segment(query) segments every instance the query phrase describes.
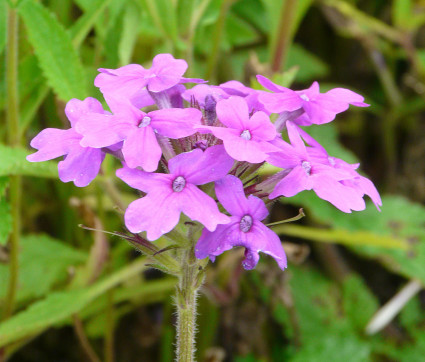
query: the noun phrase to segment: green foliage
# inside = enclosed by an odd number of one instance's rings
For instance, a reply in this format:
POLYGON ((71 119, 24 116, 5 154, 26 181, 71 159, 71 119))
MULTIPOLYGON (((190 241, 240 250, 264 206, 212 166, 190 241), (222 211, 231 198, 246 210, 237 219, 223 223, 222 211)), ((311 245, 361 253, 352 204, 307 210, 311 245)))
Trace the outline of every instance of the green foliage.
POLYGON ((63 291, 51 293, 44 299, 34 303, 27 309, 17 314, 8 320, 0 324, 0 346, 4 346, 18 340, 37 334, 54 325, 61 322, 72 315, 77 313, 89 303, 108 290, 140 272, 145 268, 145 260, 141 259, 130 264, 126 267, 112 274, 100 281, 86 288, 77 290, 63 291))
MULTIPOLYGON (((72 248, 64 243, 44 235, 27 235, 21 239, 21 246, 19 264, 19 286, 17 296, 18 301, 22 302, 43 296, 59 283, 66 281, 69 267, 78 265, 85 262, 87 255, 83 252, 72 248)), ((0 264, 0 298, 3 298, 6 292, 9 271, 8 266, 4 264, 0 264)))
POLYGON ((76 98, 83 99, 87 94, 85 73, 76 51, 72 44, 71 39, 64 28, 50 12, 39 3, 32 0, 23 0, 20 4, 18 10, 24 22, 29 35, 29 39, 35 51, 44 75, 58 96, 64 100, 68 100, 72 98, 76 98))
POLYGON ((0 176, 15 175, 31 176, 40 177, 57 178, 57 167, 54 162, 32 163, 27 161, 26 157, 29 153, 22 149, 14 149, 0 144, 0 159, 2 160, 0 163, 0 176))

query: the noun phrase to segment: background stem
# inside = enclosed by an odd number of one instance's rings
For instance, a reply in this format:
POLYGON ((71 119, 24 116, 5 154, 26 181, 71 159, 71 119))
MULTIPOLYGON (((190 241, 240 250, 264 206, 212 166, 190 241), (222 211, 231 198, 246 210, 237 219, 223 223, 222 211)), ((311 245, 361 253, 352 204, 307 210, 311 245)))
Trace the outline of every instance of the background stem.
MULTIPOLYGON (((7 41, 8 47, 6 55, 6 72, 7 104, 6 113, 7 117, 8 139, 8 144, 13 147, 18 146, 20 142, 19 131, 19 111, 18 88, 18 18, 15 9, 9 8, 8 13, 7 36, 7 41)), ((14 308, 18 282, 18 271, 19 267, 18 263, 19 251, 20 222, 21 184, 21 178, 15 175, 10 177, 9 197, 13 222, 12 223, 12 232, 9 241, 9 282, 5 300, 4 315, 4 319, 8 318, 12 315, 14 308)))
POLYGON ((292 20, 294 16, 296 5, 296 0, 286 0, 281 9, 281 13, 278 26, 277 31, 275 38, 275 46, 273 50, 272 57, 272 72, 278 72, 284 69, 290 42, 291 38, 291 32, 292 20))

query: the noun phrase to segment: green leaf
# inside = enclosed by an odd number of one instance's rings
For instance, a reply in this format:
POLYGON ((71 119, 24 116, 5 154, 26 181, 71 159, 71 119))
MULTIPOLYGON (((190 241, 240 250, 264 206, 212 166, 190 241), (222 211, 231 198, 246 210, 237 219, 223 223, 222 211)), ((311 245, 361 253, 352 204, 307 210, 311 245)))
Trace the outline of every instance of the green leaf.
POLYGON ((259 35, 253 27, 249 23, 237 16, 231 12, 229 12, 226 18, 225 33, 226 35, 224 39, 231 44, 229 46, 240 46, 252 43, 259 39, 259 35))
MULTIPOLYGON (((66 245, 65 244, 46 235, 29 235, 21 238, 19 260, 19 277, 17 297, 18 301, 41 297, 47 293, 50 289, 59 283, 65 281, 68 275, 68 267, 86 262, 87 255, 66 245)), ((5 296, 7 285, 7 281, 9 277, 9 269, 7 265, 0 264, 0 296, 5 296)))
POLYGON ((409 29, 409 24, 411 24, 411 19, 412 15, 411 10, 412 5, 411 0, 393 0, 392 9, 392 19, 394 24, 398 27, 403 29, 409 29))
POLYGON ((13 148, 0 144, 0 176, 15 175, 32 176, 41 177, 58 178, 57 167, 55 163, 50 161, 46 162, 30 162, 25 159, 29 152, 19 148, 13 148))
POLYGON ((139 0, 151 17, 157 29, 166 37, 173 41, 174 44, 176 44, 178 40, 177 17, 177 12, 174 5, 175 2, 171 0, 139 0))
POLYGON ((133 3, 129 3, 125 10, 123 22, 123 28, 121 37, 119 42, 119 46, 118 50, 120 62, 121 65, 125 65, 130 63, 139 33, 140 15, 137 6, 133 3))
POLYGON ((362 333, 379 306, 378 300, 367 287, 361 278, 353 274, 344 280, 342 287, 343 297, 343 305, 344 311, 354 327, 356 328, 359 333, 362 333))
POLYGON ((139 273, 145 269, 145 258, 140 258, 127 266, 87 288, 53 293, 44 299, 33 304, 25 310, 17 314, 6 321, 0 324, 0 346, 4 346, 11 343, 37 334, 54 325, 63 321, 67 318, 80 311, 87 305, 108 290, 123 282, 129 278, 139 273))
POLYGON ((402 197, 388 196, 382 198, 382 212, 378 212, 373 205, 369 204, 365 211, 348 214, 341 212, 327 202, 320 199, 312 192, 303 192, 285 201, 307 208, 306 214, 337 229, 343 229, 349 232, 368 232, 382 236, 405 240, 409 244, 408 250, 383 248, 370 245, 352 247, 354 251, 364 256, 378 260, 386 267, 392 271, 408 278, 417 278, 425 282, 425 270, 423 266, 425 262, 425 230, 423 226, 425 218, 425 207, 419 204, 411 202, 402 197))
POLYGON ((84 13, 74 24, 69 30, 73 45, 78 49, 84 40, 91 29, 101 14, 109 4, 113 0, 91 0, 86 9, 84 13))
POLYGON ((301 82, 305 82, 317 79, 326 76, 329 72, 329 66, 318 57, 312 53, 308 51, 301 46, 297 44, 293 44, 288 51, 287 68, 290 68, 296 66, 300 68, 297 74, 297 81, 301 82))
POLYGON ((64 100, 75 98, 84 99, 87 94, 84 70, 76 51, 73 46, 70 37, 64 28, 52 14, 41 4, 32 0, 25 0, 20 3, 18 10, 25 24, 29 37, 30 42, 33 46, 41 68, 45 76, 57 95, 64 100))
POLYGON ((367 342, 362 340, 357 336, 349 318, 341 313, 341 293, 336 285, 313 269, 292 267, 290 283, 298 323, 302 346, 299 351, 296 351, 290 361, 310 361, 314 362, 331 361, 336 359, 346 361, 369 361, 371 349, 367 342))

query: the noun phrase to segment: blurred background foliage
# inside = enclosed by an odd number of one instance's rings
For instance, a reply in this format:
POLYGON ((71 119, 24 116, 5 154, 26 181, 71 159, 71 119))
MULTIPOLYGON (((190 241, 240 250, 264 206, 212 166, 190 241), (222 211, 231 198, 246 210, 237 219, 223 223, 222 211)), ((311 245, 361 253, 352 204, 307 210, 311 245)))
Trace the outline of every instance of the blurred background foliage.
POLYGON ((55 161, 32 165, 25 160, 30 139, 45 127, 67 128, 63 105, 71 98, 102 97, 92 83, 99 67, 114 68, 133 62, 148 66, 155 54, 168 52, 189 62, 189 76, 206 78, 212 85, 235 78, 257 88, 255 73, 269 76, 282 85, 302 90, 318 79, 323 89, 338 86, 350 88, 364 95, 372 107, 347 111, 330 124, 308 129, 334 156, 361 163, 362 170, 374 181, 384 198, 381 214, 371 204, 365 212, 345 215, 307 191, 273 205, 271 222, 293 216, 301 206, 308 216, 296 223, 276 227, 289 256, 289 268, 282 274, 271 259, 264 257, 255 271, 241 271, 241 249, 223 254, 209 269, 200 304, 197 358, 201 361, 423 361, 425 353, 425 294, 419 291, 425 282, 425 0, 76 0, 1 0, 0 5, 0 113, 3 120, 0 130, 0 309, 3 319, 0 325, 0 358, 15 361, 170 361, 173 357, 173 307, 170 295, 174 292, 175 279, 149 268, 149 261, 135 252, 124 240, 96 231, 83 230, 78 224, 109 231, 122 230, 122 211, 136 195, 114 178, 114 160, 106 158, 101 175, 84 190, 58 181, 55 161), (384 329, 372 335, 365 330, 373 315, 400 290, 416 286, 395 319, 388 318, 384 329))

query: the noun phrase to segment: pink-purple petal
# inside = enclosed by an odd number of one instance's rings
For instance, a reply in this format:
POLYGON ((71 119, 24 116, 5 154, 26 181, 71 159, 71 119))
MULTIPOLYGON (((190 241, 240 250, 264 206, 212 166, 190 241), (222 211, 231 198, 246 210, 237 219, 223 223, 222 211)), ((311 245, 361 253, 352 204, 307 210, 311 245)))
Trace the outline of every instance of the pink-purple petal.
POLYGON ((178 194, 180 209, 184 213, 190 218, 201 223, 210 231, 214 231, 218 224, 229 224, 230 218, 220 212, 216 203, 212 198, 199 189, 194 184, 187 183, 183 191, 178 194))
POLYGON ((244 216, 248 212, 249 208, 249 204, 246 198, 242 182, 240 179, 232 175, 228 175, 223 178, 215 182, 215 190, 217 198, 225 209, 232 215, 244 216))
POLYGON ((233 159, 228 156, 221 144, 207 148, 204 152, 200 149, 196 149, 190 152, 180 154, 170 160, 168 165, 171 173, 177 176, 178 175, 184 176, 187 180, 189 182, 196 185, 200 185, 215 181, 225 176, 229 172, 232 167, 234 162, 233 159))
POLYGON ((180 210, 175 207, 170 207, 173 203, 173 199, 176 195, 171 189, 169 194, 159 193, 153 192, 144 197, 134 201, 128 207, 125 213, 125 225, 132 233, 138 233, 143 231, 147 231, 147 239, 151 241, 156 240, 164 234, 170 232, 178 223, 180 216, 180 210))
POLYGON ((58 169, 59 178, 64 182, 68 182, 73 181, 77 187, 85 187, 96 177, 100 169, 101 164, 105 156, 101 150, 92 148, 86 148, 80 147, 79 149, 75 149, 67 155, 63 161, 59 162, 58 169))
POLYGON ((297 194, 302 191, 311 189, 311 184, 309 181, 309 177, 301 166, 297 166, 276 185, 274 190, 269 196, 270 199, 273 199, 279 196, 291 197, 297 194))
POLYGON ((198 110, 194 108, 179 109, 177 108, 172 108, 168 109, 163 109, 151 112, 147 115, 152 118, 151 123, 152 127, 160 134, 164 136, 176 139, 189 136, 197 132, 194 126, 200 124, 202 116, 202 113, 198 110))
POLYGON ((149 126, 145 127, 135 128, 127 137, 124 142, 122 150, 127 165, 131 168, 133 168, 141 166, 145 171, 152 172, 156 170, 162 154, 162 151, 158 143, 154 130, 149 126))
POLYGON ((64 130, 52 128, 47 128, 40 132, 30 143, 31 146, 39 151, 26 157, 29 162, 37 162, 49 160, 65 155, 77 146, 78 149, 81 136, 72 129, 64 130))
POLYGON ((116 171, 116 176, 125 182, 131 187, 147 193, 152 192, 156 190, 161 190, 165 193, 173 189, 172 188, 173 175, 158 173, 152 173, 143 171, 139 169, 134 169, 124 166, 124 167, 116 171))
POLYGON ((217 102, 216 111, 218 119, 226 126, 233 129, 242 130, 246 129, 249 122, 249 111, 248 106, 245 100, 240 97, 233 96, 228 99, 223 99, 217 102))

